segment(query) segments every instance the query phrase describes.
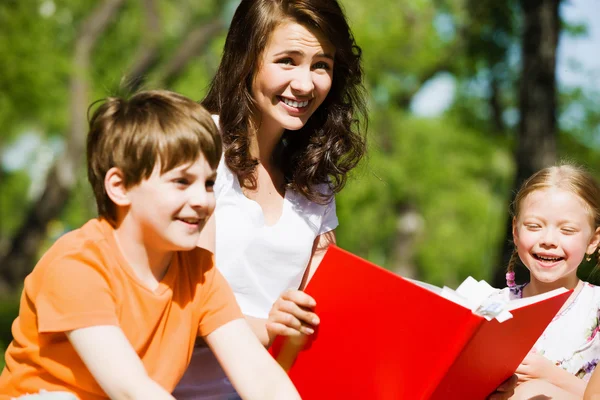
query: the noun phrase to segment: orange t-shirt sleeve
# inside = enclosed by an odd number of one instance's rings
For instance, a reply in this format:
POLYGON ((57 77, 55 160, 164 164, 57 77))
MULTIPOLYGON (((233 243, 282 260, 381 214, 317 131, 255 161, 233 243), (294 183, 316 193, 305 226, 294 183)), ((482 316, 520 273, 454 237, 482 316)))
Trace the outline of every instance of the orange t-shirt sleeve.
POLYGON ((211 254, 207 261, 209 268, 206 272, 206 289, 203 296, 204 300, 201 306, 201 316, 198 331, 198 336, 206 336, 216 329, 225 324, 236 319, 243 318, 243 315, 241 311, 230 286, 222 275, 214 265, 214 259, 211 254))
POLYGON ((66 257, 58 259, 49 265, 38 293, 34 300, 37 311, 38 329, 40 333, 59 332, 64 332, 87 327, 102 325, 119 325, 116 304, 105 274, 101 267, 73 258, 66 257))

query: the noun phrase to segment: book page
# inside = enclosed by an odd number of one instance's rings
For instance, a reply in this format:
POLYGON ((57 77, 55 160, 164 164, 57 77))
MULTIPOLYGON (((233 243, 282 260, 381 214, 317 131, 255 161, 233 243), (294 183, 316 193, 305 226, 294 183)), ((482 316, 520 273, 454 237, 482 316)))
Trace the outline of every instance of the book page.
POLYGON ((471 306, 469 300, 463 296, 459 294, 454 290, 450 288, 445 286, 441 288, 432 284, 408 278, 402 278, 407 280, 436 294, 442 297, 466 308, 471 310, 471 306))
POLYGON ((508 308, 509 310, 513 309, 517 309, 527 305, 535 303, 555 296, 568 291, 566 288, 558 288, 551 291, 534 296, 513 300, 508 303, 508 308))

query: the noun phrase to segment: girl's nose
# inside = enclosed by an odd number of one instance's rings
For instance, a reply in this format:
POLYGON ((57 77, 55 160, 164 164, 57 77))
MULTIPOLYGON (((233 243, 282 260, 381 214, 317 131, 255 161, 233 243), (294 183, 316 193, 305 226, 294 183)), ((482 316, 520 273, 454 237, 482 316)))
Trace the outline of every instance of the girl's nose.
POLYGON ((557 241, 557 237, 556 232, 554 229, 546 229, 543 234, 542 237, 542 244, 548 246, 555 246, 557 241))

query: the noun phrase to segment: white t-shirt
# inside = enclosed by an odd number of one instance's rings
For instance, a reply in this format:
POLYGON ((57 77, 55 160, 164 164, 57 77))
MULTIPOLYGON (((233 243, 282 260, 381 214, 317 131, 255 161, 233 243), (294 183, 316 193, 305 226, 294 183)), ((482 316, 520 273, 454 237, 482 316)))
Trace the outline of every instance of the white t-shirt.
MULTIPOLYGON (((275 224, 270 226, 265 223, 262 209, 259 204, 244 195, 237 178, 221 159, 218 169, 215 186, 216 206, 215 210, 216 226, 216 264, 232 288, 243 313, 252 317, 267 318, 270 308, 281 293, 290 288, 299 288, 310 258, 314 241, 317 236, 336 228, 338 224, 334 199, 328 205, 321 205, 311 202, 301 195, 290 190, 286 190, 281 216, 275 224)), ((330 190, 324 184, 320 190, 330 190)))

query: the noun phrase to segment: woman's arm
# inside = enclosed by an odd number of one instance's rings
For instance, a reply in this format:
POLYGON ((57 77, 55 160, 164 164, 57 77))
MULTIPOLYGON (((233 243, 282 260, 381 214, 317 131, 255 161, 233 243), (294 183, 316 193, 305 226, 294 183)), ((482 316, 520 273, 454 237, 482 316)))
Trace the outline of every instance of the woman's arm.
POLYGON ((138 399, 175 400, 163 387, 149 377, 139 357, 119 327, 115 326, 95 326, 74 330, 66 333, 68 339, 88 369, 99 385, 111 399, 120 400, 138 399))
POLYGON ((336 244, 335 229, 317 236, 313 244, 312 252, 310 260, 299 289, 304 290, 306 286, 311 279, 321 262, 324 256, 326 251, 330 244, 336 244))

